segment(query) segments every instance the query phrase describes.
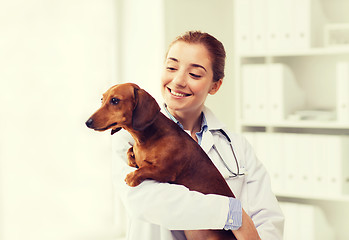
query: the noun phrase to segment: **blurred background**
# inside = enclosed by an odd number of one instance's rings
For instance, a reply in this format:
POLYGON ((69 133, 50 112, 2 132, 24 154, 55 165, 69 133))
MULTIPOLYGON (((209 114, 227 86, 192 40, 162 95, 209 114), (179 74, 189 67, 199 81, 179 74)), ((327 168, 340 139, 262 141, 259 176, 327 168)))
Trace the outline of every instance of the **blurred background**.
MULTIPOLYGON (((135 82, 159 98, 159 78, 167 44, 177 35, 190 29, 197 29, 210 32, 225 41, 227 49, 232 49, 232 26, 231 1, 216 1, 213 6, 211 1, 181 1, 91 0, 0 0, 0 7, 0 166, 0 240, 87 239, 114 239, 120 234, 114 220, 113 197, 110 167, 111 161, 110 132, 97 133, 87 128, 84 123, 100 105, 101 96, 111 85, 122 82, 135 82)), ((232 79, 228 76, 227 86, 232 79)))
MULTIPOLYGON (((243 121, 243 97, 238 94, 242 85, 240 67, 245 64, 283 63, 293 66, 301 77, 303 69, 297 65, 298 60, 285 57, 294 55, 292 47, 282 49, 287 53, 274 57, 254 47, 243 53, 238 50, 240 27, 235 27, 242 18, 237 18, 236 9, 240 1, 228 0, 18 0, 0 1, 0 240, 70 240, 117 239, 123 237, 124 227, 118 218, 120 209, 115 203, 111 180, 111 145, 109 132, 99 133, 88 129, 84 123, 99 106, 102 93, 115 84, 125 82, 135 82, 150 92, 160 102, 159 81, 163 62, 168 44, 178 35, 189 30, 198 30, 209 32, 223 42, 227 52, 226 75, 223 86, 217 95, 209 98, 207 104, 232 131, 245 132, 252 143, 255 139, 254 132, 280 132, 280 128, 290 127, 295 134, 295 125, 273 125, 248 121, 243 121)), ((321 217, 333 233, 331 239, 345 240, 349 237, 345 230, 349 212, 348 206, 349 198, 344 194, 337 198, 311 197, 287 192, 278 195, 281 202, 316 206, 316 210, 307 208, 308 212, 321 210, 321 217)), ((317 55, 335 55, 333 61, 348 61, 349 50, 339 45, 339 49, 329 53, 314 50, 297 52, 302 56, 306 55, 304 66, 314 63, 317 55)), ((316 0, 325 3, 325 8, 330 7, 332 16, 346 15, 343 7, 331 8, 330 0, 316 0)), ((348 135, 349 123, 345 122, 334 127, 334 134, 348 135)), ((336 108, 334 89, 331 83, 322 88, 331 90, 330 107, 336 108)), ((318 124, 315 133, 330 134, 328 125, 318 124)), ((349 171, 348 165, 342 164, 338 171, 344 178, 349 171)), ((301 133, 312 127, 312 122, 300 126, 301 133)), ((314 221, 314 213, 308 222, 318 227, 323 225, 314 221)), ((294 212, 293 205, 285 205, 285 211, 294 212)), ((348 0, 332 0, 344 4, 348 5, 348 0)), ((314 64, 323 67, 327 60, 314 64)), ((348 187, 343 183, 343 193, 347 193, 348 187)), ((305 89, 312 89, 313 81, 305 89)), ((248 18, 254 14, 247 13, 248 18)), ((252 9, 253 4, 246 7, 252 9)), ((307 48, 313 48, 312 43, 307 48)), ((324 95, 321 89, 319 95, 324 95)), ((316 227, 313 232, 320 230, 316 227)))

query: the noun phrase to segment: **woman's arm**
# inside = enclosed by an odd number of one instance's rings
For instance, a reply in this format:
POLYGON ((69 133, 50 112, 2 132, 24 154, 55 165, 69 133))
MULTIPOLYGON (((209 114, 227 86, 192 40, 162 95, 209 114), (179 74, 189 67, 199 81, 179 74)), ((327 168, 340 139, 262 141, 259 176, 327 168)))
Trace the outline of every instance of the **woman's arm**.
POLYGON ((243 209, 242 216, 242 226, 237 230, 233 230, 233 232, 237 240, 259 240, 261 239, 254 224, 254 223, 250 217, 251 216, 248 216, 246 212, 243 209))
POLYGON ((185 186, 165 183, 161 183, 151 180, 147 180, 136 187, 130 187, 123 181, 127 174, 136 169, 127 165, 127 160, 126 153, 133 141, 129 134, 124 129, 113 136, 113 182, 117 192, 120 196, 130 217, 138 218, 151 223, 165 227, 170 230, 185 230, 208 229, 223 229, 226 223, 229 209, 229 198, 217 195, 206 195, 193 191, 189 191, 185 186))

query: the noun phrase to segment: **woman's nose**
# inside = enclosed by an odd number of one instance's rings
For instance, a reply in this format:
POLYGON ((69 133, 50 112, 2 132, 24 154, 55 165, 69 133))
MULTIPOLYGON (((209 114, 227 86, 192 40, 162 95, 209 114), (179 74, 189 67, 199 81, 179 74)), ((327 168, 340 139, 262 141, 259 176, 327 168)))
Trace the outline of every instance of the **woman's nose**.
POLYGON ((178 73, 174 76, 173 81, 177 86, 184 87, 186 86, 187 82, 185 74, 181 72, 176 72, 178 73))

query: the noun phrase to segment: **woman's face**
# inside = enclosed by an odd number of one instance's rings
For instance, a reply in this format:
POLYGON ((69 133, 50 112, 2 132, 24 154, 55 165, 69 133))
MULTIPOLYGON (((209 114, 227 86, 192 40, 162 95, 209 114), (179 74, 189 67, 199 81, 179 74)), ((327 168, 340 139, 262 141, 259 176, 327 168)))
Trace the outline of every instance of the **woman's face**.
POLYGON ((178 41, 170 48, 166 59, 161 81, 161 89, 163 97, 168 109, 173 114, 179 111, 183 113, 188 112, 196 112, 201 113, 207 96, 209 94, 213 94, 217 92, 223 80, 217 82, 213 82, 213 74, 212 65, 209 53, 205 46, 202 44, 194 44, 186 43, 182 41, 178 41))

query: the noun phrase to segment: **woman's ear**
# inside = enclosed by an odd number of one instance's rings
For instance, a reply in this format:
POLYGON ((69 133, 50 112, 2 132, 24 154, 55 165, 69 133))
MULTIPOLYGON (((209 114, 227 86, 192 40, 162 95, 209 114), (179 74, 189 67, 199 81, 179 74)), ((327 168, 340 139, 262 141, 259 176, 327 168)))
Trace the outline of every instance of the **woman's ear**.
POLYGON ((222 84, 222 81, 224 80, 220 79, 217 81, 212 83, 211 90, 210 88, 209 94, 214 95, 220 88, 222 84))

